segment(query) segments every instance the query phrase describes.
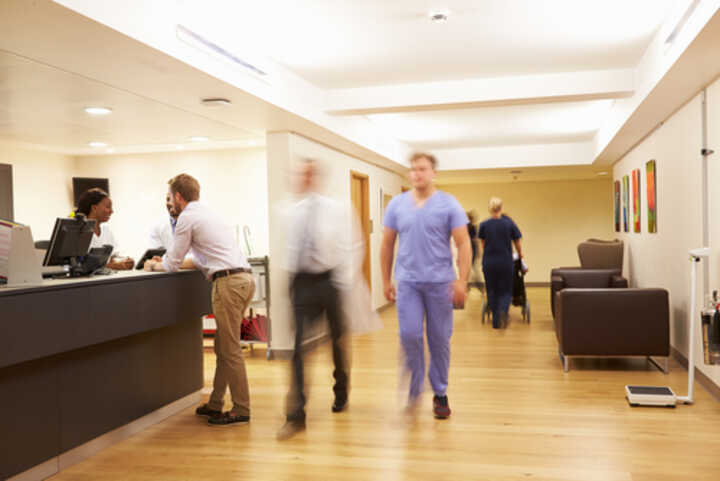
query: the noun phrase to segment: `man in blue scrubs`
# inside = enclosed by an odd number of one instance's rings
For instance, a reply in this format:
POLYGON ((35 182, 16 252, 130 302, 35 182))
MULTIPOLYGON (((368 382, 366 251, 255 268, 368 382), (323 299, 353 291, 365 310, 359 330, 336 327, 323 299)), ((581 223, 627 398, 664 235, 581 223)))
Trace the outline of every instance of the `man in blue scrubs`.
POLYGON ((436 172, 436 159, 430 154, 418 153, 411 157, 410 179, 414 189, 392 199, 385 214, 381 261, 385 296, 390 301, 397 301, 401 343, 405 353, 406 367, 410 373, 409 407, 415 407, 421 393, 425 374, 423 320, 425 322, 430 358, 429 379, 434 392, 433 410, 436 417, 443 419, 450 415, 447 393, 450 352, 449 343, 453 327, 453 306, 462 307, 465 301, 471 258, 471 247, 467 227, 468 219, 463 209, 452 195, 437 190, 433 182, 436 172), (453 268, 450 241, 451 235, 457 247, 459 275, 457 279, 453 268), (391 278, 395 241, 399 234, 400 241, 395 269, 396 290, 391 278))

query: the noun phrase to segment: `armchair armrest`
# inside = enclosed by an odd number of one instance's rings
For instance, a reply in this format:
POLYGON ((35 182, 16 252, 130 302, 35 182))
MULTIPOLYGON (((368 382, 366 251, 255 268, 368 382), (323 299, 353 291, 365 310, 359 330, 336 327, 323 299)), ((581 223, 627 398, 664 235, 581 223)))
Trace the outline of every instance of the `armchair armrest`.
POLYGON ((555 315, 555 301, 556 293, 563 289, 565 286, 565 282, 564 278, 560 275, 551 275, 551 289, 550 293, 551 299, 551 310, 554 317, 555 315))

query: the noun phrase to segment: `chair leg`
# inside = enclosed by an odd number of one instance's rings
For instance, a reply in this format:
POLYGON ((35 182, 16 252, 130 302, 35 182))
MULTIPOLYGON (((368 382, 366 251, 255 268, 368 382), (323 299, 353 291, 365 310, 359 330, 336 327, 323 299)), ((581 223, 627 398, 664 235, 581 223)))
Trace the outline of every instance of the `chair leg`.
POLYGON ((649 356, 647 358, 649 362, 659 369, 660 370, 665 374, 669 374, 669 357, 664 357, 664 360, 661 366, 653 357, 649 356))
POLYGON ((569 360, 568 356, 564 355, 559 349, 558 353, 561 361, 563 365, 563 370, 566 374, 569 370, 569 360))

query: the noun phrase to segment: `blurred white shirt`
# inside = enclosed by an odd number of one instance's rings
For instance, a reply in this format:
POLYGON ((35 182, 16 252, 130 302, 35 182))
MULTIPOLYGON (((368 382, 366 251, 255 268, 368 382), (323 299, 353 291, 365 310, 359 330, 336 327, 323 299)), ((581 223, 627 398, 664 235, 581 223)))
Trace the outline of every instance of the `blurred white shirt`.
POLYGON ((216 271, 237 268, 251 268, 235 238, 232 228, 218 215, 205 205, 193 200, 188 204, 178 218, 175 230, 175 235, 172 247, 163 258, 163 266, 166 271, 172 272, 178 270, 188 252, 192 255, 195 266, 210 280, 216 271))
POLYGON ((177 219, 168 216, 161 221, 157 222, 151 227, 150 234, 150 243, 148 247, 150 249, 156 249, 163 248, 169 251, 172 247, 174 238, 173 227, 173 222, 177 223, 177 219))
POLYGON ((289 229, 287 234, 288 240, 288 270, 293 273, 298 272, 320 273, 332 271, 332 280, 338 287, 347 288, 352 285, 356 274, 362 265, 363 255, 363 243, 352 207, 316 193, 311 193, 301 199, 290 208, 287 214, 289 229))

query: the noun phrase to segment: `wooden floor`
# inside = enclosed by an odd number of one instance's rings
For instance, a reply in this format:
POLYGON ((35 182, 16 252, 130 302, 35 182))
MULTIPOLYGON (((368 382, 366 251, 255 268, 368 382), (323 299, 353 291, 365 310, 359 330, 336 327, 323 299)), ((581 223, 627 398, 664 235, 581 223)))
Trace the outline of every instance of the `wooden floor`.
MULTIPOLYGON (((511 308, 511 323, 507 331, 495 331, 480 321, 481 296, 474 290, 465 311, 457 311, 452 346, 449 397, 453 414, 449 420, 435 420, 431 413, 431 394, 426 391, 421 411, 414 420, 403 413, 399 389, 397 323, 394 309, 384 311, 384 331, 354 339, 352 382, 349 411, 331 414, 331 359, 326 345, 313 354, 308 364, 312 374, 307 431, 288 441, 277 442, 274 435, 283 422, 282 412, 288 377, 286 361, 266 361, 262 348, 247 360, 252 398, 252 420, 249 425, 226 428, 210 428, 189 409, 57 475, 52 480, 384 480, 603 480, 666 481, 689 480, 720 480, 720 404, 698 385, 695 405, 672 408, 630 408, 623 396, 624 384, 670 385, 677 393, 686 393, 686 371, 674 362, 667 377, 643 360, 573 360, 570 373, 563 374, 552 329, 547 288, 531 288, 532 324, 522 324, 518 308, 511 308)), ((214 356, 206 352, 206 387, 212 379, 214 356)))

